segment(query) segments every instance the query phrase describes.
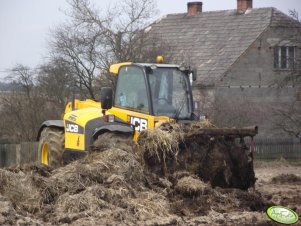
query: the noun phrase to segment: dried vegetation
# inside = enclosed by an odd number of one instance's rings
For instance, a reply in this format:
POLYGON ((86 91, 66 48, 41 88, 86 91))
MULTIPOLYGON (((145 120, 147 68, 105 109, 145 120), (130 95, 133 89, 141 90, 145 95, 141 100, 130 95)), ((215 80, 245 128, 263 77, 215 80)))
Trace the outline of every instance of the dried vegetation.
MULTIPOLYGON (((104 145, 95 145, 92 152, 84 158, 57 169, 53 169, 42 165, 32 165, 0 170, 0 203, 2 207, 0 213, 0 223, 8 225, 22 224, 39 225, 58 225, 62 224, 77 225, 182 225, 221 224, 242 222, 246 219, 253 219, 254 225, 269 221, 263 217, 264 211, 269 204, 259 193, 254 190, 245 191, 231 188, 213 188, 209 180, 205 182, 189 167, 185 167, 181 151, 185 134, 174 134, 174 130, 164 129, 159 132, 154 130, 149 134, 145 134, 146 141, 138 146, 125 138, 120 143, 120 138, 110 134, 112 140, 104 145), (231 220, 231 215, 225 214, 231 212, 240 213, 242 217, 247 210, 251 213, 246 217, 231 220), (178 170, 171 168, 175 166, 180 166, 178 170), (160 167, 156 167, 159 163, 160 167)), ((197 157, 194 161, 200 161, 197 157)), ((101 142, 101 137, 97 142, 101 142)))

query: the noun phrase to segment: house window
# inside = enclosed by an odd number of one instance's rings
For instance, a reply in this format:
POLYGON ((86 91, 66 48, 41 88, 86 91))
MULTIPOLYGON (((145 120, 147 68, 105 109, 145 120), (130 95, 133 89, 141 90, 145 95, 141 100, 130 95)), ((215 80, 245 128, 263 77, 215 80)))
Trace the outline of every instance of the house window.
POLYGON ((291 69, 295 68, 295 47, 291 46, 278 46, 274 48, 274 68, 281 69, 291 69))

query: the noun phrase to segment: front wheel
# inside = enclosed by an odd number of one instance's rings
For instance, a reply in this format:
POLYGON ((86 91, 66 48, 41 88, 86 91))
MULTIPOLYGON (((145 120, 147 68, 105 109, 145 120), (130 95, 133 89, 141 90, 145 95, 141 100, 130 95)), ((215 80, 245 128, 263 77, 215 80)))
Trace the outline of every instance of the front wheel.
POLYGON ((63 165, 63 161, 64 143, 65 141, 64 132, 62 129, 50 127, 47 127, 42 130, 41 135, 39 141, 38 154, 39 158, 39 162, 45 165, 47 165, 55 168, 60 166, 63 165))

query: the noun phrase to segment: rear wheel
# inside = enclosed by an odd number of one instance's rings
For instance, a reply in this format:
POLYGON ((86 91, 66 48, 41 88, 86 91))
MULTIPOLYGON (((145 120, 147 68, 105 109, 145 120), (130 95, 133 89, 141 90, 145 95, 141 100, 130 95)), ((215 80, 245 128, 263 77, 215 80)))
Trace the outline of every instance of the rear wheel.
POLYGON ((52 167, 58 167, 62 165, 63 165, 63 160, 64 144, 65 140, 64 136, 64 132, 62 129, 51 127, 47 127, 42 130, 39 142, 39 147, 38 151, 39 157, 39 161, 43 164, 48 165, 52 167))

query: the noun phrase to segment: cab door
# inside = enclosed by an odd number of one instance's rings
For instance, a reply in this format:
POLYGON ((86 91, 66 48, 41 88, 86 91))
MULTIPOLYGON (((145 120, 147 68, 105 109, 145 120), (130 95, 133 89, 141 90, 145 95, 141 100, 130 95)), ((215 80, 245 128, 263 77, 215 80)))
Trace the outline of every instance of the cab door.
POLYGON ((149 88, 147 84, 147 79, 145 74, 143 68, 138 66, 132 65, 128 65, 120 68, 118 75, 117 84, 114 101, 113 108, 109 110, 109 113, 114 114, 118 118, 125 122, 130 123, 135 126, 135 131, 134 140, 136 140, 138 136, 140 131, 147 129, 154 128, 154 116, 151 115, 151 105, 149 88))

